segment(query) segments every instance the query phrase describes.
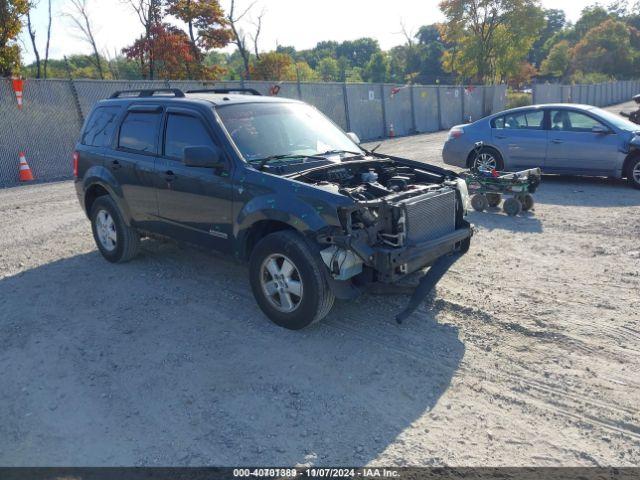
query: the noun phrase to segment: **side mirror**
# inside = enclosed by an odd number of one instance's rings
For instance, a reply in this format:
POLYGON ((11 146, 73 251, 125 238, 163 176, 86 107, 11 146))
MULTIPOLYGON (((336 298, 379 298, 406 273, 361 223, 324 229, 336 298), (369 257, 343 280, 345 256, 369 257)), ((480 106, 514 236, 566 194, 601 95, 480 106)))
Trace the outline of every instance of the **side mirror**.
POLYGON ((222 153, 220 149, 216 147, 204 146, 192 146, 190 147, 185 147, 184 152, 183 161, 184 165, 192 167, 215 168, 220 168, 224 167, 224 162, 222 159, 222 153))
POLYGON ((361 141, 357 134, 353 132, 349 132, 346 134, 355 144, 360 145, 361 141))
POLYGON ((596 134, 609 134, 610 132, 610 130, 605 127, 601 125, 594 125, 592 128, 592 132, 596 134))

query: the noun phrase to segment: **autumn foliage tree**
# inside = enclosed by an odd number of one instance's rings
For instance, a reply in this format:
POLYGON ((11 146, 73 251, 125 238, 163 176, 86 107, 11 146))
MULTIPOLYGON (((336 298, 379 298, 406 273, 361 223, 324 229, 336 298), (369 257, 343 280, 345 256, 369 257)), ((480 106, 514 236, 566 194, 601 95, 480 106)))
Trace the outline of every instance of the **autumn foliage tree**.
POLYGON ((22 27, 22 20, 29 10, 29 4, 28 0, 0 0, 0 76, 10 76, 18 71, 20 66, 20 48, 17 42, 17 38, 21 31, 22 27))
POLYGON ((206 52, 212 49, 225 47, 232 40, 232 32, 228 21, 218 0, 167 0, 167 13, 177 18, 186 24, 191 49, 192 63, 187 63, 191 68, 190 74, 193 79, 215 78, 219 72, 205 67, 202 62, 206 52))

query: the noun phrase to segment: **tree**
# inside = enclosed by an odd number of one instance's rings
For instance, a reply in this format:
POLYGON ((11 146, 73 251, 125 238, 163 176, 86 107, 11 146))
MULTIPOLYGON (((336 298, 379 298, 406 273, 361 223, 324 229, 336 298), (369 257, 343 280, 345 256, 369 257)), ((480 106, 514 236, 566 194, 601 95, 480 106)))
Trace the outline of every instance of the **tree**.
POLYGON ((250 63, 251 56, 246 44, 246 38, 245 34, 240 27, 239 23, 249 12, 255 6, 256 2, 254 1, 247 6, 241 13, 237 13, 235 0, 231 0, 229 11, 227 18, 229 24, 232 32, 232 43, 235 44, 242 58, 244 66, 244 78, 249 79, 251 74, 250 63))
POLYGON ((261 55, 260 59, 251 66, 251 77, 256 80, 271 80, 276 81, 295 80, 295 70, 291 69, 293 62, 290 56, 286 54, 275 52, 270 52, 261 55))
POLYGON ((190 77, 196 79, 206 78, 208 73, 203 65, 204 54, 201 50, 207 51, 216 48, 223 48, 231 41, 232 35, 228 20, 225 16, 218 0, 167 0, 167 13, 174 16, 186 24, 192 53, 196 66, 195 71, 188 72, 190 77))
POLYGON ((144 34, 131 46, 123 49, 123 53, 127 58, 139 61, 140 69, 144 77, 150 77, 150 71, 151 65, 148 59, 153 58, 153 69, 163 77, 169 79, 187 79, 197 61, 193 54, 189 37, 180 29, 174 26, 163 23, 151 28, 148 40, 144 34))
POLYGON ((101 59, 93 31, 93 27, 88 10, 88 0, 68 0, 73 10, 74 11, 64 14, 69 18, 70 18, 74 26, 80 34, 82 39, 88 43, 92 49, 94 60, 100 79, 104 79, 104 74, 101 59))
POLYGON ((611 14, 601 6, 597 4, 583 8, 581 16, 575 24, 574 29, 577 40, 581 39, 587 32, 611 18, 611 14))
POLYGON ((443 27, 444 42, 455 44, 455 48, 445 51, 444 63, 447 70, 458 73, 461 77, 473 79, 480 82, 497 81, 505 72, 515 69, 525 57, 543 25, 543 15, 537 0, 441 0, 440 7, 448 21, 443 27))
POLYGON ((384 52, 375 53, 363 71, 363 76, 366 81, 377 83, 380 83, 388 81, 390 74, 390 65, 388 56, 384 52))
POLYGON ((378 41, 371 38, 362 38, 351 41, 345 41, 336 47, 335 54, 337 58, 344 58, 349 61, 350 66, 364 68, 370 60, 373 55, 381 51, 378 41))
MULTIPOLYGON (((162 31, 161 25, 163 21, 164 15, 162 4, 162 0, 122 0, 130 5, 137 15, 140 22, 144 29, 144 45, 148 46, 152 45, 154 41, 153 37, 154 33, 162 31)), ((141 71, 144 72, 145 78, 151 79, 155 79, 155 60, 150 49, 143 58, 139 58, 145 63, 141 67, 141 71)))
POLYGON ((554 45, 551 49, 546 59, 542 62, 540 71, 543 75, 558 78, 565 78, 570 69, 571 63, 571 53, 568 41, 564 40, 554 45))
POLYGON ((519 90, 525 86, 530 84, 533 77, 535 77, 538 73, 537 68, 528 62, 524 61, 519 65, 518 71, 510 76, 508 83, 511 88, 519 90))
POLYGON ((36 61, 36 78, 41 78, 41 66, 40 55, 37 47, 36 40, 36 33, 33 27, 31 19, 31 11, 37 7, 37 1, 32 1, 29 6, 29 9, 27 13, 27 27, 33 50, 36 61))
POLYGON ((317 80, 319 79, 318 75, 309 65, 309 64, 303 61, 299 61, 294 64, 292 64, 286 76, 293 80, 297 80, 303 82, 307 82, 317 80))
POLYGON ((340 77, 340 68, 338 63, 336 59, 328 56, 323 58, 318 62, 316 70, 319 76, 322 81, 338 81, 340 77))
POLYGON ((544 9, 544 18, 545 24, 541 31, 539 36, 535 41, 532 46, 528 56, 528 61, 535 66, 540 67, 542 62, 547 56, 551 48, 552 44, 547 44, 548 40, 562 30, 566 24, 566 17, 563 10, 553 9, 544 9))
POLYGON ((573 54, 575 68, 585 73, 593 73, 597 72, 612 76, 623 76, 631 74, 634 66, 635 54, 631 42, 632 33, 636 35, 637 31, 632 32, 630 27, 623 22, 609 18, 602 24, 589 30, 584 37, 574 48, 573 54))
POLYGON ((48 76, 48 67, 49 57, 50 45, 52 26, 52 1, 48 0, 48 16, 47 37, 45 50, 44 71, 44 78, 46 79, 48 76))
POLYGON ((0 76, 11 76, 19 71, 20 63, 20 50, 19 46, 16 42, 22 28, 22 18, 29 13, 29 4, 28 0, 0 0, 0 76))

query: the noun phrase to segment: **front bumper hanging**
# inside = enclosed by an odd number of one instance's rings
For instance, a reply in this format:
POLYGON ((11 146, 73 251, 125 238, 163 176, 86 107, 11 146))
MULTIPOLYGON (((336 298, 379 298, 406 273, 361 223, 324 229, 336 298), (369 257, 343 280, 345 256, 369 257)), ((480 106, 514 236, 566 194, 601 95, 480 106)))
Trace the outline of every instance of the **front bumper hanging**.
POLYGON ((411 298, 406 308, 396 316, 396 321, 399 325, 415 311, 444 275, 463 254, 462 252, 457 252, 439 258, 430 268, 428 272, 422 277, 411 298))

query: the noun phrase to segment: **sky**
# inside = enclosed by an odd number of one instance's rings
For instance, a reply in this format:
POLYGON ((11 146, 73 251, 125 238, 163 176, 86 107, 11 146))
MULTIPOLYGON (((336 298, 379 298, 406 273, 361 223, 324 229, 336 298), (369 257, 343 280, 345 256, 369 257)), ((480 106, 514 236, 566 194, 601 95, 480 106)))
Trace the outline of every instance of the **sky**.
MULTIPOLYGON (((259 45, 261 50, 273 50, 277 45, 292 46, 299 50, 311 48, 323 40, 351 40, 365 36, 377 39, 384 50, 403 43, 401 23, 408 32, 415 33, 420 26, 442 21, 443 17, 438 7, 439 0, 324 0, 320 1, 298 0, 258 0, 244 24, 247 33, 253 31, 252 21, 264 9, 263 26, 259 45)), ((125 0, 87 0, 99 48, 111 58, 125 46, 129 45, 141 34, 142 28, 135 13, 125 0)), ((50 54, 50 58, 57 58, 76 53, 90 53, 90 48, 74 30, 70 21, 64 14, 71 11, 68 0, 52 0, 53 21, 50 54)), ((584 7, 593 4, 596 0, 541 0, 544 8, 564 8, 568 21, 575 21, 584 7)), ((47 0, 40 0, 32 19, 39 51, 43 57, 47 22, 47 0)), ((34 60, 30 39, 25 29, 21 39, 24 50, 24 59, 27 64, 34 60)), ((236 0, 238 10, 249 5, 252 0, 236 0)), ((230 0, 220 0, 223 8, 227 9, 230 0)))

